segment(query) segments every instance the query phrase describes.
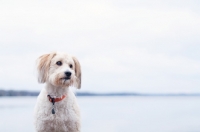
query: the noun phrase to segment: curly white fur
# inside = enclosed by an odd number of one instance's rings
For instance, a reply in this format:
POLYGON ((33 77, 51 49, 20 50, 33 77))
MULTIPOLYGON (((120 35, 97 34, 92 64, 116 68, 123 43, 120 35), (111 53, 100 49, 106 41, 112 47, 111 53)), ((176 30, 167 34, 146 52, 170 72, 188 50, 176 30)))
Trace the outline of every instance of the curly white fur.
POLYGON ((74 94, 69 88, 69 86, 75 86, 78 88, 82 87, 81 86, 81 70, 80 65, 77 59, 76 58, 66 54, 62 53, 49 53, 51 54, 46 54, 40 57, 39 56, 37 68, 38 70, 38 81, 41 83, 46 83, 46 84, 45 88, 41 91, 37 99, 37 101, 34 112, 35 126, 37 132, 80 132, 80 112, 77 104, 75 95, 74 94), (55 103, 55 114, 52 114, 52 104, 49 100, 47 96, 48 95, 50 95, 57 98, 62 96, 63 95, 67 95, 64 99, 60 101, 55 103), (67 78, 66 80, 66 76, 65 71, 72 73, 69 79, 67 78), (59 60, 61 63, 61 65, 56 64, 59 60))

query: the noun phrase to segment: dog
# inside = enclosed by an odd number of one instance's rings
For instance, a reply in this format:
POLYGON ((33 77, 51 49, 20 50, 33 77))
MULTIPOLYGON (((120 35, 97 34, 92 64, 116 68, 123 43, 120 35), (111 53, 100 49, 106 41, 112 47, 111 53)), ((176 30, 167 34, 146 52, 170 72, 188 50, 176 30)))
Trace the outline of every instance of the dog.
POLYGON ((41 55, 37 60, 38 82, 41 83, 45 83, 45 87, 41 91, 37 99, 37 100, 34 112, 34 120, 35 128, 37 132, 80 132, 80 111, 77 103, 76 98, 73 91, 68 87, 73 86, 79 89, 81 88, 81 67, 79 62, 76 57, 64 53, 58 52, 52 52, 52 53, 41 55))

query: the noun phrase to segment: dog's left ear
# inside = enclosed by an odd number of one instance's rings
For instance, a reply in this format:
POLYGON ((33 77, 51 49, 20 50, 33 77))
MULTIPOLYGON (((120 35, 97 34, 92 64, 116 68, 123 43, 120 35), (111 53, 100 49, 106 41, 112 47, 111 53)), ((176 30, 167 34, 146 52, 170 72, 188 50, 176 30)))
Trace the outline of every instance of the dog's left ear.
POLYGON ((75 85, 79 90, 81 87, 81 67, 79 62, 77 58, 76 57, 72 57, 75 65, 75 71, 76 81, 75 85))

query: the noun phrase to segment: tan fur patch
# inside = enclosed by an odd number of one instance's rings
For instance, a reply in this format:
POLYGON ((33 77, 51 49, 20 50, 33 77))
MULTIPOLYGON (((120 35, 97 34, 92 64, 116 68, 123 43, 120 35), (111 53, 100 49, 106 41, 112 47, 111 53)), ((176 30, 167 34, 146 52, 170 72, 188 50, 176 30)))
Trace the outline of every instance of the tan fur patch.
POLYGON ((50 66, 51 59, 57 54, 55 53, 51 53, 49 54, 45 54, 39 57, 38 60, 38 64, 37 68, 38 72, 38 82, 43 83, 45 83, 46 82, 48 77, 48 73, 50 66))
POLYGON ((76 57, 72 57, 74 61, 75 65, 75 74, 77 78, 76 77, 76 82, 75 86, 80 89, 81 87, 81 67, 79 62, 77 58, 76 57))

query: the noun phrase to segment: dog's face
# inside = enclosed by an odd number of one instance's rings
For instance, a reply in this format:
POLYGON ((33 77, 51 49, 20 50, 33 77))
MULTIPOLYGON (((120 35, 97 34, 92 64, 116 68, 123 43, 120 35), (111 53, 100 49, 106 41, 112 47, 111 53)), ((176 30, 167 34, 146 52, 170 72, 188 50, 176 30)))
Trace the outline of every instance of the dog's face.
POLYGON ((60 87, 77 86, 75 87, 80 88, 81 86, 81 70, 80 65, 77 59, 76 58, 64 53, 52 53, 48 54, 45 54, 38 58, 38 68, 37 66, 38 72, 38 81, 41 83, 50 83, 55 86, 60 87))

